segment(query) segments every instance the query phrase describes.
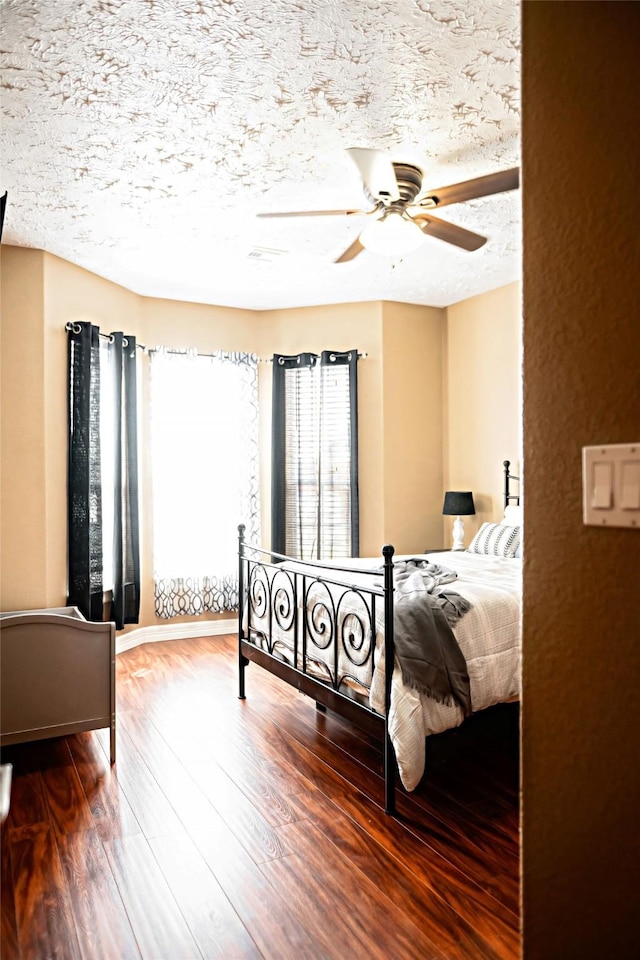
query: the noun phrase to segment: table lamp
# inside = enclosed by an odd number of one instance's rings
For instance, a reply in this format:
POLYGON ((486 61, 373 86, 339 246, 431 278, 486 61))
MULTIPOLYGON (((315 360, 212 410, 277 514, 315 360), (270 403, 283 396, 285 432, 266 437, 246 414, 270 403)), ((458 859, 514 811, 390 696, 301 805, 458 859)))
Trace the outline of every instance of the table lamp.
POLYGON ((448 516, 456 516, 453 525, 453 543, 452 550, 456 551, 460 550, 464 550, 464 524, 461 516, 475 515, 475 508, 472 493, 468 491, 464 492, 460 491, 447 491, 445 494, 442 514, 448 516))

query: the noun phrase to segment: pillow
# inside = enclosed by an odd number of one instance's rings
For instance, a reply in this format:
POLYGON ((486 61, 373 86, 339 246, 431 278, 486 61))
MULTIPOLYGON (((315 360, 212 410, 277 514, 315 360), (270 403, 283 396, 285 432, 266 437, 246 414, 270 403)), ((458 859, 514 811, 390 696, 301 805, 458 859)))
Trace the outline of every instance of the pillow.
MULTIPOLYGON (((510 504, 505 507, 503 519, 499 523, 506 525, 522 527, 523 521, 523 508, 522 504, 518 505, 512 505, 510 504)), ((515 553, 515 558, 522 559, 523 533, 521 529, 520 541, 515 553)))
POLYGON ((470 544, 467 552, 500 557, 513 558, 520 544, 520 538, 521 530, 520 526, 512 526, 502 523, 494 523, 484 522, 470 544))
POLYGON ((507 525, 517 526, 521 526, 523 521, 523 507, 520 505, 509 505, 505 507, 503 519, 500 522, 507 525))

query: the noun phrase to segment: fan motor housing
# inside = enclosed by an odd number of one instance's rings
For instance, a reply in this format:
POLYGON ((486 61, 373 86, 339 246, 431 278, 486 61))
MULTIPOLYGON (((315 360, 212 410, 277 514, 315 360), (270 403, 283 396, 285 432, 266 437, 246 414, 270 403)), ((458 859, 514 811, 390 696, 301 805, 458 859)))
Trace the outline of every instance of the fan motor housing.
POLYGON ((400 200, 403 205, 412 203, 419 194, 422 187, 422 171, 417 167, 407 164, 394 162, 393 167, 397 182, 400 196, 400 200))

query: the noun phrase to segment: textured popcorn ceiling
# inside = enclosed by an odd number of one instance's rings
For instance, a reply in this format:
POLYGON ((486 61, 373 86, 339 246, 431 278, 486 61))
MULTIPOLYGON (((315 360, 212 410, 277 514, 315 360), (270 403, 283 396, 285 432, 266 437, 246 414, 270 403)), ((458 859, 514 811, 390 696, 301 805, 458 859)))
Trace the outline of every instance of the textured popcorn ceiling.
POLYGON ((258 309, 378 299, 443 306, 517 279, 520 273, 520 190, 444 208, 438 215, 489 237, 486 246, 471 254, 429 237, 417 251, 395 261, 365 252, 349 263, 333 263, 365 226, 360 216, 258 220, 256 212, 367 206, 356 168, 344 150, 350 146, 376 147, 425 169, 424 186, 432 188, 519 165, 519 3, 507 0, 2 0, 2 171, 0 191, 9 190, 3 240, 11 244, 44 249, 141 294, 258 309))

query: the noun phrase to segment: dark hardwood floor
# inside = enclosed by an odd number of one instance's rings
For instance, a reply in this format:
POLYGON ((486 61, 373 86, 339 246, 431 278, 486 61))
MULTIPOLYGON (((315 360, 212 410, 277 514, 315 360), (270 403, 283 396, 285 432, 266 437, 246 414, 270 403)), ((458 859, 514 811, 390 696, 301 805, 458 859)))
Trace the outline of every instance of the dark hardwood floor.
POLYGON ((384 813, 381 746, 334 715, 317 713, 314 703, 253 664, 247 671, 247 701, 237 700, 235 637, 217 637, 142 645, 117 657, 118 761, 112 769, 108 761, 108 730, 7 748, 1 758, 14 766, 10 814, 2 828, 2 960, 153 958, 157 960, 196 958, 349 958, 370 960, 512 958, 519 957, 518 705, 502 705, 470 718, 461 728, 430 739, 429 770, 417 792, 400 796, 397 819, 384 813))

